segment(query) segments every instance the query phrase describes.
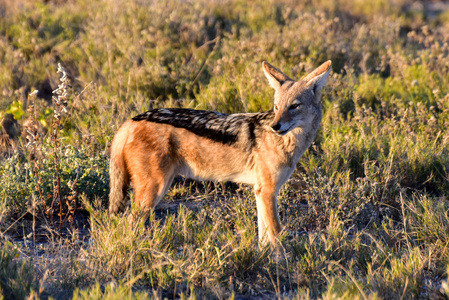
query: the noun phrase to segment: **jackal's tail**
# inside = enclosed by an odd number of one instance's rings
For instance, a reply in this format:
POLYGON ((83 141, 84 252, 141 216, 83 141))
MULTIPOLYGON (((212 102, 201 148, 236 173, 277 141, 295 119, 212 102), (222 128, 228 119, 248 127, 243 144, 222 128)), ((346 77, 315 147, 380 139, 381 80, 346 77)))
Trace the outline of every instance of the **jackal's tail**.
POLYGON ((127 173, 123 150, 127 139, 127 131, 128 124, 126 123, 121 126, 121 127, 116 134, 113 140, 111 147, 110 170, 110 182, 109 205, 109 214, 113 215, 123 211, 126 203, 126 195, 129 184, 129 176, 127 173))

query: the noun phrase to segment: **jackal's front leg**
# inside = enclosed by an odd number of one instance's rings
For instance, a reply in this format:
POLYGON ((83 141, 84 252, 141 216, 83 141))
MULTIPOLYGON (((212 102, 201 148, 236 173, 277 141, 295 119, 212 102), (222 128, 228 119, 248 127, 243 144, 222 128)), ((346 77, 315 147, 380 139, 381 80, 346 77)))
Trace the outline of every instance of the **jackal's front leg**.
POLYGON ((255 191, 257 208, 258 222, 258 227, 259 241, 263 243, 269 242, 274 245, 276 244, 278 235, 281 231, 281 227, 279 219, 276 196, 277 192, 275 186, 267 186, 255 185, 255 191))

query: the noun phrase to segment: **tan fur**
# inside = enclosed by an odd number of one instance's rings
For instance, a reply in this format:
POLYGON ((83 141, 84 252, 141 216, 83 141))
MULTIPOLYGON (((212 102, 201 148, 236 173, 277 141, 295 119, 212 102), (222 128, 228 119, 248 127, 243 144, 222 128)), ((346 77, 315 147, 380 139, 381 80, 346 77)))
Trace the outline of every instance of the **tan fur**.
POLYGON ((166 193, 175 175, 183 175, 187 177, 201 180, 232 181, 254 185, 257 205, 259 232, 259 239, 264 242, 268 241, 275 244, 277 235, 281 232, 276 197, 281 186, 286 182, 293 172, 299 159, 312 142, 318 129, 322 114, 320 99, 321 89, 324 86, 332 63, 328 61, 300 81, 294 81, 286 75, 266 62, 263 63, 263 70, 271 85, 275 90, 274 111, 255 114, 242 114, 238 117, 248 118, 261 117, 253 131, 247 129, 237 130, 236 142, 221 142, 195 133, 187 128, 181 128, 155 121, 126 121, 117 132, 112 144, 110 168, 111 185, 109 210, 112 215, 124 209, 126 191, 131 180, 135 191, 135 201, 143 208, 147 210, 154 208, 166 193))

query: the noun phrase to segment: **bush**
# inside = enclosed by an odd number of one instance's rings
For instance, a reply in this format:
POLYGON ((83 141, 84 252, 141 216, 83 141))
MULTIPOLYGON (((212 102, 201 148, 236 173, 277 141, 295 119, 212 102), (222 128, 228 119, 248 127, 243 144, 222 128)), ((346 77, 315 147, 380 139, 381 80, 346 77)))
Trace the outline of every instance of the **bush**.
MULTIPOLYGON (((34 167, 32 161, 27 161, 20 153, 16 153, 10 158, 4 161, 0 169, 0 183, 3 187, 0 193, 0 198, 2 202, 6 203, 7 209, 16 213, 24 213, 31 205, 32 197, 40 198, 36 187, 39 185, 43 194, 46 206, 49 207, 53 199, 54 181, 54 160, 52 146, 48 144, 44 144, 39 155, 41 157, 38 162, 38 175, 40 179, 40 183, 38 183, 33 170, 34 167)), ((84 194, 90 199, 98 198, 107 201, 109 183, 108 168, 108 159, 104 154, 100 153, 92 155, 87 155, 88 149, 84 147, 78 148, 71 146, 68 146, 58 149, 58 164, 60 168, 61 192, 64 196, 69 196, 74 189, 80 194, 84 194)))
POLYGON ((33 266, 31 261, 21 258, 17 249, 12 243, 9 242, 0 244, 0 297, 2 296, 8 299, 25 299, 32 291, 32 289, 36 289, 37 285, 33 266))

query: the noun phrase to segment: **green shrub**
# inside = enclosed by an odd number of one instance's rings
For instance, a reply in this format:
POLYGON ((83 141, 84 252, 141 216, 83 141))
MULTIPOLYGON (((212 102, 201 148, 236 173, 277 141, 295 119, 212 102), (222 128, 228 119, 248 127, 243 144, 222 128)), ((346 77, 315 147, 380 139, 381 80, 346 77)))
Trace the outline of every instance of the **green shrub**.
MULTIPOLYGON (((54 181, 55 177, 54 172, 54 163, 53 151, 48 144, 44 144, 39 154, 38 167, 38 176, 42 182, 38 183, 35 175, 33 162, 25 160, 21 154, 16 153, 10 158, 4 161, 0 168, 0 185, 3 187, 0 191, 0 198, 2 202, 6 203, 7 209, 18 213, 22 213, 27 210, 30 205, 33 196, 39 198, 37 187, 39 185, 43 194, 44 200, 47 206, 51 204, 53 197, 54 181)), ((58 149, 58 164, 60 168, 61 192, 64 197, 71 195, 72 191, 72 186, 79 194, 83 194, 92 200, 96 197, 105 201, 107 200, 109 182, 108 171, 108 161, 107 157, 100 153, 90 156, 86 154, 89 150, 83 147, 77 148, 69 146, 58 149)))
POLYGON ((36 277, 32 263, 32 262, 27 259, 21 258, 19 252, 11 242, 0 243, 0 296, 9 299, 26 299, 29 294, 37 287, 36 281, 36 277))

